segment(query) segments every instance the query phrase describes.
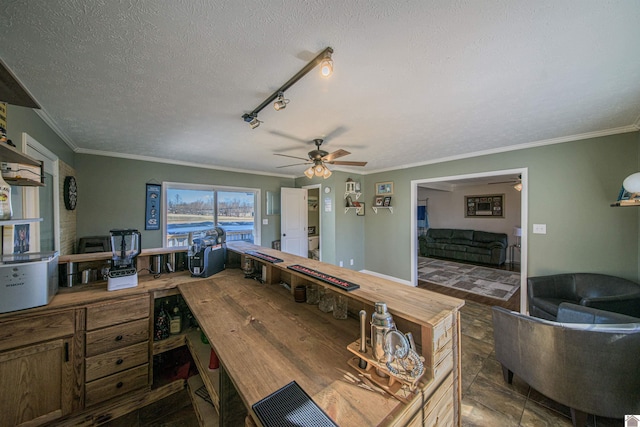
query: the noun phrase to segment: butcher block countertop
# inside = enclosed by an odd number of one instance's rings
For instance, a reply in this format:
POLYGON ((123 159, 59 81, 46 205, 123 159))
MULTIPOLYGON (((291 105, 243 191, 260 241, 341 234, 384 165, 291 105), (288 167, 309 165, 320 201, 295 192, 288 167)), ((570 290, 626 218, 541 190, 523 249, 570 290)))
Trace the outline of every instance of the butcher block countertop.
MULTIPOLYGON (((278 270, 282 280, 291 283, 302 277, 310 282, 315 281, 286 269, 287 265, 300 264, 357 284, 361 288, 348 292, 325 285, 329 289, 349 296, 351 316, 345 320, 335 320, 331 313, 322 313, 316 305, 295 302, 291 291, 279 283, 267 284, 246 278, 238 269, 225 270, 204 281, 178 284, 179 289, 219 358, 221 364, 233 382, 247 409, 251 412, 252 405, 291 382, 295 380, 328 415, 340 426, 393 425, 407 405, 386 394, 347 364, 353 355, 346 348, 359 337, 359 321, 352 315, 362 309, 367 310, 367 319, 371 317, 373 304, 378 301, 385 302, 399 325, 416 324, 419 332, 421 325, 436 325, 444 318, 456 312, 465 302, 380 278, 274 250, 234 241, 227 246, 233 252, 242 254, 247 250, 255 250, 282 259, 281 263, 267 265, 278 270)), ((431 347, 430 336, 423 332, 422 346, 431 347)))

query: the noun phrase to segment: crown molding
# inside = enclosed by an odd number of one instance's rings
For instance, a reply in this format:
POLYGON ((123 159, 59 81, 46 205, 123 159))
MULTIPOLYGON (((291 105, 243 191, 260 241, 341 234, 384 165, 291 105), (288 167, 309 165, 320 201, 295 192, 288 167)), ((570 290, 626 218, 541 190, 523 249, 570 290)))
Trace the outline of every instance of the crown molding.
POLYGON ((282 178, 295 179, 295 176, 291 175, 280 174, 251 170, 223 167, 213 165, 203 164, 192 162, 181 161, 148 156, 118 153, 105 151, 85 149, 73 150, 78 154, 86 154, 100 156, 120 158, 126 159, 159 163, 184 166, 223 171, 265 176, 270 176, 282 178))
POLYGON ((51 116, 42 109, 34 110, 36 113, 53 131, 55 133, 75 152, 80 148, 75 144, 73 142, 71 138, 63 132, 51 116))

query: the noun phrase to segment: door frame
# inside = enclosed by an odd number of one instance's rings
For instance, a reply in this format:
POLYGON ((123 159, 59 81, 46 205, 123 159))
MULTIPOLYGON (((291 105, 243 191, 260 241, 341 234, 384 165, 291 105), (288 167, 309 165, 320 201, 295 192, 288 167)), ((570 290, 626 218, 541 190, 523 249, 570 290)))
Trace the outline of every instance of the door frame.
MULTIPOLYGON (((318 208, 319 212, 319 230, 318 234, 319 242, 319 261, 322 261, 323 257, 322 256, 322 229, 323 231, 322 223, 323 217, 321 208, 320 204, 318 208)), ((307 185, 300 188, 307 189, 307 198, 308 196, 308 190, 318 188, 318 202, 321 203, 322 193, 322 184, 315 184, 311 185, 307 185)), ((308 225, 308 209, 307 211, 307 227, 308 225)))
POLYGON ((527 288, 528 232, 528 168, 515 168, 517 169, 500 170, 469 174, 440 177, 414 180, 411 181, 411 231, 410 235, 411 253, 411 285, 417 286, 417 262, 419 252, 417 231, 417 216, 418 188, 419 184, 445 182, 465 179, 481 178, 517 174, 521 175, 522 188, 521 195, 521 227, 522 231, 521 242, 521 260, 520 283, 520 312, 526 314, 527 308, 527 288))

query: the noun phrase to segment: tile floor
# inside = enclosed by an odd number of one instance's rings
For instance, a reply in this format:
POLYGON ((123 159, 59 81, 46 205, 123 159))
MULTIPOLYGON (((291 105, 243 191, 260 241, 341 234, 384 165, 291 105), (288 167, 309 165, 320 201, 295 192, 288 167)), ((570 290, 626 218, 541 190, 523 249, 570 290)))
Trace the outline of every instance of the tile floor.
MULTIPOLYGON (((532 426, 572 426, 568 408, 548 399, 529 387, 515 375, 511 385, 504 382, 500 364, 495 358, 493 347, 493 332, 491 316, 491 306, 467 300, 461 311, 462 373, 462 425, 466 427, 476 426, 480 427, 495 426, 505 427, 518 426, 527 427, 532 426)), ((623 427, 623 421, 599 417, 589 416, 587 425, 594 427, 623 427)))

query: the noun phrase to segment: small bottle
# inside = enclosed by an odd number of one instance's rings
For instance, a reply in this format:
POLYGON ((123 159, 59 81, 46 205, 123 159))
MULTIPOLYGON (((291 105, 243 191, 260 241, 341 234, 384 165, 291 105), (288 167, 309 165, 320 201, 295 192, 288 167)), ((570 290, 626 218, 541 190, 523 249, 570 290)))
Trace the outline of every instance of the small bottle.
POLYGON ((182 319, 180 311, 179 306, 176 304, 173 309, 171 316, 170 325, 170 333, 174 335, 180 333, 182 329, 182 319))
POLYGON ((11 188, 6 182, 0 173, 0 220, 10 220, 12 217, 11 192, 11 188))
POLYGON ((155 320, 154 335, 154 341, 157 341, 165 339, 169 337, 169 333, 170 317, 167 308, 167 303, 165 300, 165 305, 161 306, 157 316, 155 320))

